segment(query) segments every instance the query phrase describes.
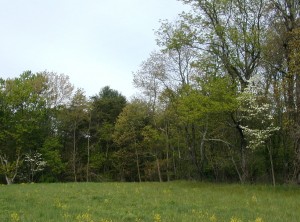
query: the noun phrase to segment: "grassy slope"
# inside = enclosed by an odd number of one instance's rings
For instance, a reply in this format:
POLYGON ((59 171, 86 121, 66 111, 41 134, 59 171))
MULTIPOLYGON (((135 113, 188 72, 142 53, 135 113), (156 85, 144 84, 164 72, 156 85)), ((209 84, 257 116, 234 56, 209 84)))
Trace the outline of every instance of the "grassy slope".
POLYGON ((281 221, 300 221, 300 187, 279 187, 275 188, 268 186, 231 185, 211 184, 191 182, 172 182, 170 183, 79 183, 55 184, 29 184, 6 186, 0 186, 0 221, 69 221, 97 222, 120 221, 204 221, 222 221, 235 222, 239 221, 246 222, 251 221, 255 222, 268 221, 272 222, 281 221))

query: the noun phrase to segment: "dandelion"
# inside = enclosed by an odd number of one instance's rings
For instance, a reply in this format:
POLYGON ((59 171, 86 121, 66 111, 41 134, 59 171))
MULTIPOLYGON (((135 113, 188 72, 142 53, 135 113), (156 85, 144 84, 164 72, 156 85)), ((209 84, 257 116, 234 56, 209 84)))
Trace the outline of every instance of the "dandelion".
POLYGON ((55 203, 55 207, 59 208, 63 210, 66 210, 67 208, 67 204, 64 204, 59 201, 61 200, 56 200, 55 203))
POLYGON ((255 222, 263 222, 263 219, 259 217, 255 219, 255 222))
POLYGON ((257 198, 254 194, 251 199, 253 201, 251 202, 257 203, 257 198))
POLYGON ((161 218, 160 214, 155 214, 154 217, 154 222, 161 222, 161 218))
POLYGON ((12 214, 11 212, 10 218, 11 216, 11 221, 16 222, 20 221, 20 215, 19 217, 18 213, 14 212, 12 214))
POLYGON ((112 222, 112 220, 106 219, 101 219, 100 222, 112 222))
POLYGON ((64 219, 67 219, 71 217, 71 215, 67 213, 64 213, 63 216, 64 219))
POLYGON ((212 222, 217 222, 217 219, 215 215, 214 214, 208 219, 212 222))
POLYGON ((235 217, 232 217, 230 221, 231 222, 242 222, 239 218, 235 217))
POLYGON ((82 214, 77 215, 76 220, 80 222, 94 222, 92 219, 90 214, 86 213, 82 214))

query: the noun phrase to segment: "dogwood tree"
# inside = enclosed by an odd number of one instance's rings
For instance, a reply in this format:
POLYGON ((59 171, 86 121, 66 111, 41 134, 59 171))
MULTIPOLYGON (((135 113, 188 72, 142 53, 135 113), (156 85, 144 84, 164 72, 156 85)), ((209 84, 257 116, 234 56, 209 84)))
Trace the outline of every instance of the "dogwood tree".
POLYGON ((266 97, 263 94, 263 87, 257 75, 249 80, 249 84, 248 85, 243 92, 239 95, 237 99, 239 103, 238 116, 239 114, 238 121, 242 123, 241 127, 246 137, 247 142, 247 148, 254 150, 259 147, 263 145, 267 140, 267 139, 271 137, 273 133, 279 130, 279 127, 275 126, 273 122, 272 108, 271 104, 262 100, 266 97))

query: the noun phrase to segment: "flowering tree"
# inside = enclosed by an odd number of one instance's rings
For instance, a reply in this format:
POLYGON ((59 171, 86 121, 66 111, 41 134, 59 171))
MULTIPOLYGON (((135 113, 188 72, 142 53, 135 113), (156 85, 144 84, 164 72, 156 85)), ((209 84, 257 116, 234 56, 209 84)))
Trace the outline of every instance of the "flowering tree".
MULTIPOLYGON (((239 120, 242 124, 240 126, 245 136, 247 143, 246 149, 247 148, 253 151, 258 148, 266 144, 266 142, 274 133, 280 129, 280 127, 274 126, 272 111, 273 110, 271 104, 264 101, 265 96, 263 93, 263 88, 262 84, 257 77, 253 77, 255 78, 250 79, 248 86, 246 88, 240 95, 237 99, 239 103, 239 120)), ((273 184, 275 187, 275 176, 273 164, 272 152, 271 147, 267 146, 269 154, 272 176, 273 184)))
POLYGON ((30 153, 32 152, 29 153, 26 153, 25 156, 24 161, 27 169, 28 177, 29 182, 33 182, 34 181, 34 177, 37 172, 43 171, 47 163, 47 162, 43 160, 42 156, 43 155, 37 152, 30 153))
POLYGON ((241 127, 244 132, 246 139, 248 143, 247 148, 254 150, 264 144, 265 144, 266 140, 272 136, 272 134, 281 128, 274 126, 273 121, 272 108, 270 104, 263 101, 262 98, 265 98, 263 94, 263 88, 261 83, 257 77, 249 79, 249 83, 245 90, 241 93, 239 97, 237 98, 239 103, 239 121, 245 124, 244 126, 242 123, 241 127), (247 123, 252 123, 252 125, 247 125, 247 123))

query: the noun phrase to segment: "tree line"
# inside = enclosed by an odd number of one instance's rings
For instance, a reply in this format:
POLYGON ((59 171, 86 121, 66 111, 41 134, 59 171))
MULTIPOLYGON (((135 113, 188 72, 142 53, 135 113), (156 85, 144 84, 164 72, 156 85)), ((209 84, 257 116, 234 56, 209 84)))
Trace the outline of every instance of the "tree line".
POLYGON ((179 179, 188 179, 247 183, 252 182, 278 183, 295 182, 300 183, 300 102, 299 51, 300 43, 299 2, 292 0, 245 0, 241 1, 219 0, 180 0, 185 4, 190 5, 191 11, 180 14, 177 20, 171 22, 162 19, 160 28, 156 32, 157 44, 161 49, 150 54, 148 59, 143 62, 133 76, 133 84, 141 92, 129 101, 116 90, 106 87, 102 88, 97 95, 87 98, 81 89, 75 90, 66 75, 47 72, 35 73, 25 72, 17 78, 0 81, 0 174, 5 183, 29 181, 53 182, 58 181, 167 181, 179 179))

